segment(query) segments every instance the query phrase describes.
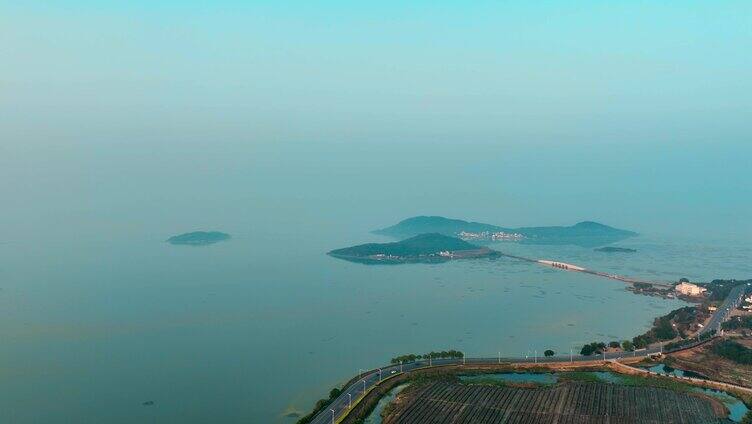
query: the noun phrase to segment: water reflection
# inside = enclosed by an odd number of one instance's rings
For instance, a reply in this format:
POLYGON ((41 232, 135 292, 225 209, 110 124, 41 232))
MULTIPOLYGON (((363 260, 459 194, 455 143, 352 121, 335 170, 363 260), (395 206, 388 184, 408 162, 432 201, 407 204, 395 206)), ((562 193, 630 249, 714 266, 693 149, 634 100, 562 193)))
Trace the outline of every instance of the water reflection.
POLYGON ((386 406, 393 401, 400 392, 409 386, 409 383, 405 383, 397 386, 390 391, 383 397, 379 401, 374 409, 369 415, 363 422, 365 424, 382 424, 382 418, 381 414, 386 406))

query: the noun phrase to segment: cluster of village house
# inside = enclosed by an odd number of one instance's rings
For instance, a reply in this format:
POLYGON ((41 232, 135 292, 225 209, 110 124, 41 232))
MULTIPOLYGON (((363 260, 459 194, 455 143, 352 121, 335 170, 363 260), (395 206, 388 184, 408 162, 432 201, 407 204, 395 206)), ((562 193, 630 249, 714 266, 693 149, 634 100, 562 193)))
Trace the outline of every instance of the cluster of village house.
POLYGON ((525 235, 518 233, 494 232, 485 231, 483 232, 471 232, 461 231, 458 235, 458 237, 464 240, 484 240, 505 241, 503 240, 512 241, 517 241, 523 239, 525 235))

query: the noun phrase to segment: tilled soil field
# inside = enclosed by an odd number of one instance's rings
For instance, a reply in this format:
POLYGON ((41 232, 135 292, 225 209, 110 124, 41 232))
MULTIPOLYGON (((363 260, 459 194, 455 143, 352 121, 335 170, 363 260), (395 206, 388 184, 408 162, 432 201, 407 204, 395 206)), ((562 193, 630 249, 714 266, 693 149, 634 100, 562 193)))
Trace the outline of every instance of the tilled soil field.
POLYGON ((605 423, 688 424, 730 423, 725 417, 726 409, 721 402, 703 395, 684 393, 661 388, 624 386, 599 383, 568 383, 549 388, 523 388, 486 385, 467 385, 454 382, 439 381, 416 387, 399 396, 395 401, 383 421, 384 424, 470 423, 515 423, 544 424, 548 423, 571 424, 605 423))

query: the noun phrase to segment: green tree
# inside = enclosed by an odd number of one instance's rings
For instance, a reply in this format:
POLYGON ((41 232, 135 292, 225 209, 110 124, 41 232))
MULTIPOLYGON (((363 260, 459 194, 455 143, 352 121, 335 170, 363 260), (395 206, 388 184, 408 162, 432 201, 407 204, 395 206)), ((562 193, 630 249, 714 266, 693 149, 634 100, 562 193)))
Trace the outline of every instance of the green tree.
POLYGON ((612 348, 619 348, 621 346, 620 342, 616 341, 612 341, 609 343, 609 347, 612 348))
POLYGON ((712 348, 713 353, 738 363, 747 365, 752 364, 752 350, 732 340, 725 340, 716 344, 712 348))
POLYGON ((606 347, 605 343, 599 342, 593 342, 583 346, 580 353, 582 355, 588 356, 594 354, 600 354, 606 347))
POLYGON ((651 339, 645 334, 634 337, 632 341, 634 347, 638 349, 644 348, 648 346, 651 342, 651 339))
POLYGON ((670 340, 676 337, 677 333, 673 326, 673 323, 668 319, 659 319, 657 324, 655 328, 655 335, 658 339, 663 340, 670 340))
POLYGON ((555 353, 554 351, 549 349, 544 352, 544 355, 547 357, 551 357, 555 355, 555 353))
POLYGON ((633 343, 632 342, 632 341, 627 340, 623 340, 621 344, 623 350, 628 351, 633 351, 635 348, 633 343))

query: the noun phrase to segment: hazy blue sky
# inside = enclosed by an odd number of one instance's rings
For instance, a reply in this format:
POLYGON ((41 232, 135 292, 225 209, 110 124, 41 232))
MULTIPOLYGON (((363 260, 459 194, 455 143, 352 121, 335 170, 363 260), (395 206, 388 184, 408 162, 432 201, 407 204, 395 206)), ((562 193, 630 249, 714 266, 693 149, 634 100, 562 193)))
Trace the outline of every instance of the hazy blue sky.
POLYGON ((5 214, 38 229, 39 222, 56 223, 65 216, 116 219, 138 200, 153 220, 162 195, 189 204, 197 189, 220 205, 240 197, 252 201, 252 211, 284 209, 289 201, 324 192, 318 199, 346 205, 355 191, 368 187, 371 201, 356 204, 376 216, 362 217, 364 226, 417 213, 447 213, 512 225, 567 223, 579 218, 598 218, 637 227, 649 221, 680 227, 713 219, 748 227, 745 211, 750 207, 752 108, 752 4, 748 1, 582 2, 327 2, 108 2, 80 1, 0 2, 0 194, 7 200, 5 214))
POLYGON ((262 142, 285 140, 400 141, 441 139, 451 141, 486 140, 517 142, 525 138, 559 144, 584 139, 610 141, 740 140, 749 136, 752 94, 752 3, 745 1, 588 2, 395 2, 247 2, 219 1, 121 2, 86 1, 2 2, 0 24, 2 103, 0 114, 3 134, 30 141, 53 136, 97 139, 142 136, 229 137, 262 142))

